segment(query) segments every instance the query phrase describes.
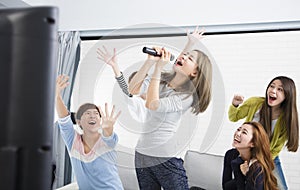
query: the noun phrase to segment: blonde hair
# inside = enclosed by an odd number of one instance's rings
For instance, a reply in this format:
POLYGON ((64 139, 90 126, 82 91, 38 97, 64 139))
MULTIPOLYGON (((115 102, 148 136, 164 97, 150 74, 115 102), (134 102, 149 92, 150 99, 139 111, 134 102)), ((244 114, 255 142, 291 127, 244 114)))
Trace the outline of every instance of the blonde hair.
POLYGON ((193 94, 194 97, 192 105, 192 112, 196 114, 196 115, 205 111, 209 105, 209 104, 211 100, 212 80, 212 65, 210 60, 206 54, 199 50, 192 50, 198 53, 198 56, 196 61, 198 65, 198 73, 196 77, 191 78, 192 82, 194 86, 195 90, 193 94))
MULTIPOLYGON (((193 101, 191 106, 192 108, 192 113, 197 114, 204 112, 207 108, 211 100, 212 80, 212 65, 210 61, 210 60, 206 54, 199 50, 191 50, 196 52, 198 56, 196 61, 198 70, 197 75, 194 77, 190 76, 190 80, 187 81, 184 85, 177 89, 175 90, 181 93, 188 93, 187 97, 191 95, 193 95, 193 101)), ((174 78, 176 74, 174 70, 173 72, 165 73, 162 74, 162 79, 161 83, 166 83, 170 81, 174 78)))

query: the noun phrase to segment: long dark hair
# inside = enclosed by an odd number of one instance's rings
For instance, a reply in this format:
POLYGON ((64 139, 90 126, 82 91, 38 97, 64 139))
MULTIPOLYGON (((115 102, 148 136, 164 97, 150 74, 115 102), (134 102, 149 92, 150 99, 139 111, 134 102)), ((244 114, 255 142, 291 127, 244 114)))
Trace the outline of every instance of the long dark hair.
POLYGON ((284 93, 285 99, 280 106, 282 110, 281 116, 281 121, 280 126, 286 128, 287 134, 287 145, 288 151, 296 152, 298 148, 299 144, 299 130, 298 117, 296 95, 296 89, 295 84, 293 80, 285 76, 278 76, 271 80, 266 90, 265 96, 265 100, 260 111, 260 122, 264 127, 270 139, 272 138, 272 110, 268 103, 268 96, 267 91, 271 84, 276 80, 280 80, 283 86, 284 93))

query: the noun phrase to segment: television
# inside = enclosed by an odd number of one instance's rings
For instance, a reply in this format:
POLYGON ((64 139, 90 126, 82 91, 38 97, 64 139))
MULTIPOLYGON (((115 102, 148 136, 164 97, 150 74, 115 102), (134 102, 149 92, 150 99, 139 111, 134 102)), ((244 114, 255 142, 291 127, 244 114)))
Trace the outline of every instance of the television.
POLYGON ((0 87, 1 91, 0 96, 0 121, 1 125, 0 140, 0 189, 10 190, 35 189, 51 189, 52 167, 52 128, 54 120, 54 107, 55 85, 57 62, 57 50, 58 42, 57 38, 58 18, 58 7, 36 7, 10 8, 0 9, 0 87))

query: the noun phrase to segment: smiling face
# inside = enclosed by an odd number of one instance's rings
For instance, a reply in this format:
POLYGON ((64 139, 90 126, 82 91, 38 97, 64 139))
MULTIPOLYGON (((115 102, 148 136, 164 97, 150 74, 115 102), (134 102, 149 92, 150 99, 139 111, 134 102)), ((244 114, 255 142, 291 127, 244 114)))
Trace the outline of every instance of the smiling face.
POLYGON ((281 81, 277 79, 271 83, 267 89, 267 95, 268 105, 272 107, 280 107, 280 105, 285 99, 285 95, 283 85, 281 81))
POLYGON ((253 137, 253 127, 251 125, 247 124, 243 124, 242 126, 238 128, 234 134, 234 138, 233 141, 232 146, 239 150, 245 149, 249 149, 253 147, 252 139, 253 137))
POLYGON ((83 131, 97 132, 100 127, 100 123, 101 119, 99 111, 96 109, 87 109, 82 115, 80 119, 80 120, 77 121, 80 126, 82 127, 83 131))
POLYGON ((177 59, 174 65, 174 70, 178 73, 184 74, 186 76, 190 76, 194 77, 196 76, 198 71, 197 67, 198 67, 197 61, 198 57, 198 53, 195 51, 191 51, 184 54, 181 54, 177 59))

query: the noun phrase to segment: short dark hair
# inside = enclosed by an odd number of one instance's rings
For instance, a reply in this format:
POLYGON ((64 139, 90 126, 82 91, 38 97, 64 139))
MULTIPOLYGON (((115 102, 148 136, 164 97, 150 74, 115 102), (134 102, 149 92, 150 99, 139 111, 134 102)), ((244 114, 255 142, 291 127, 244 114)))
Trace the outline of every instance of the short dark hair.
MULTIPOLYGON (((86 110, 91 109, 97 109, 97 110, 99 113, 100 115, 100 112, 98 108, 95 104, 90 103, 86 103, 82 105, 78 108, 78 109, 76 113, 76 119, 79 120, 81 119, 81 117, 86 110)), ((101 115, 100 116, 101 118, 101 115)))

